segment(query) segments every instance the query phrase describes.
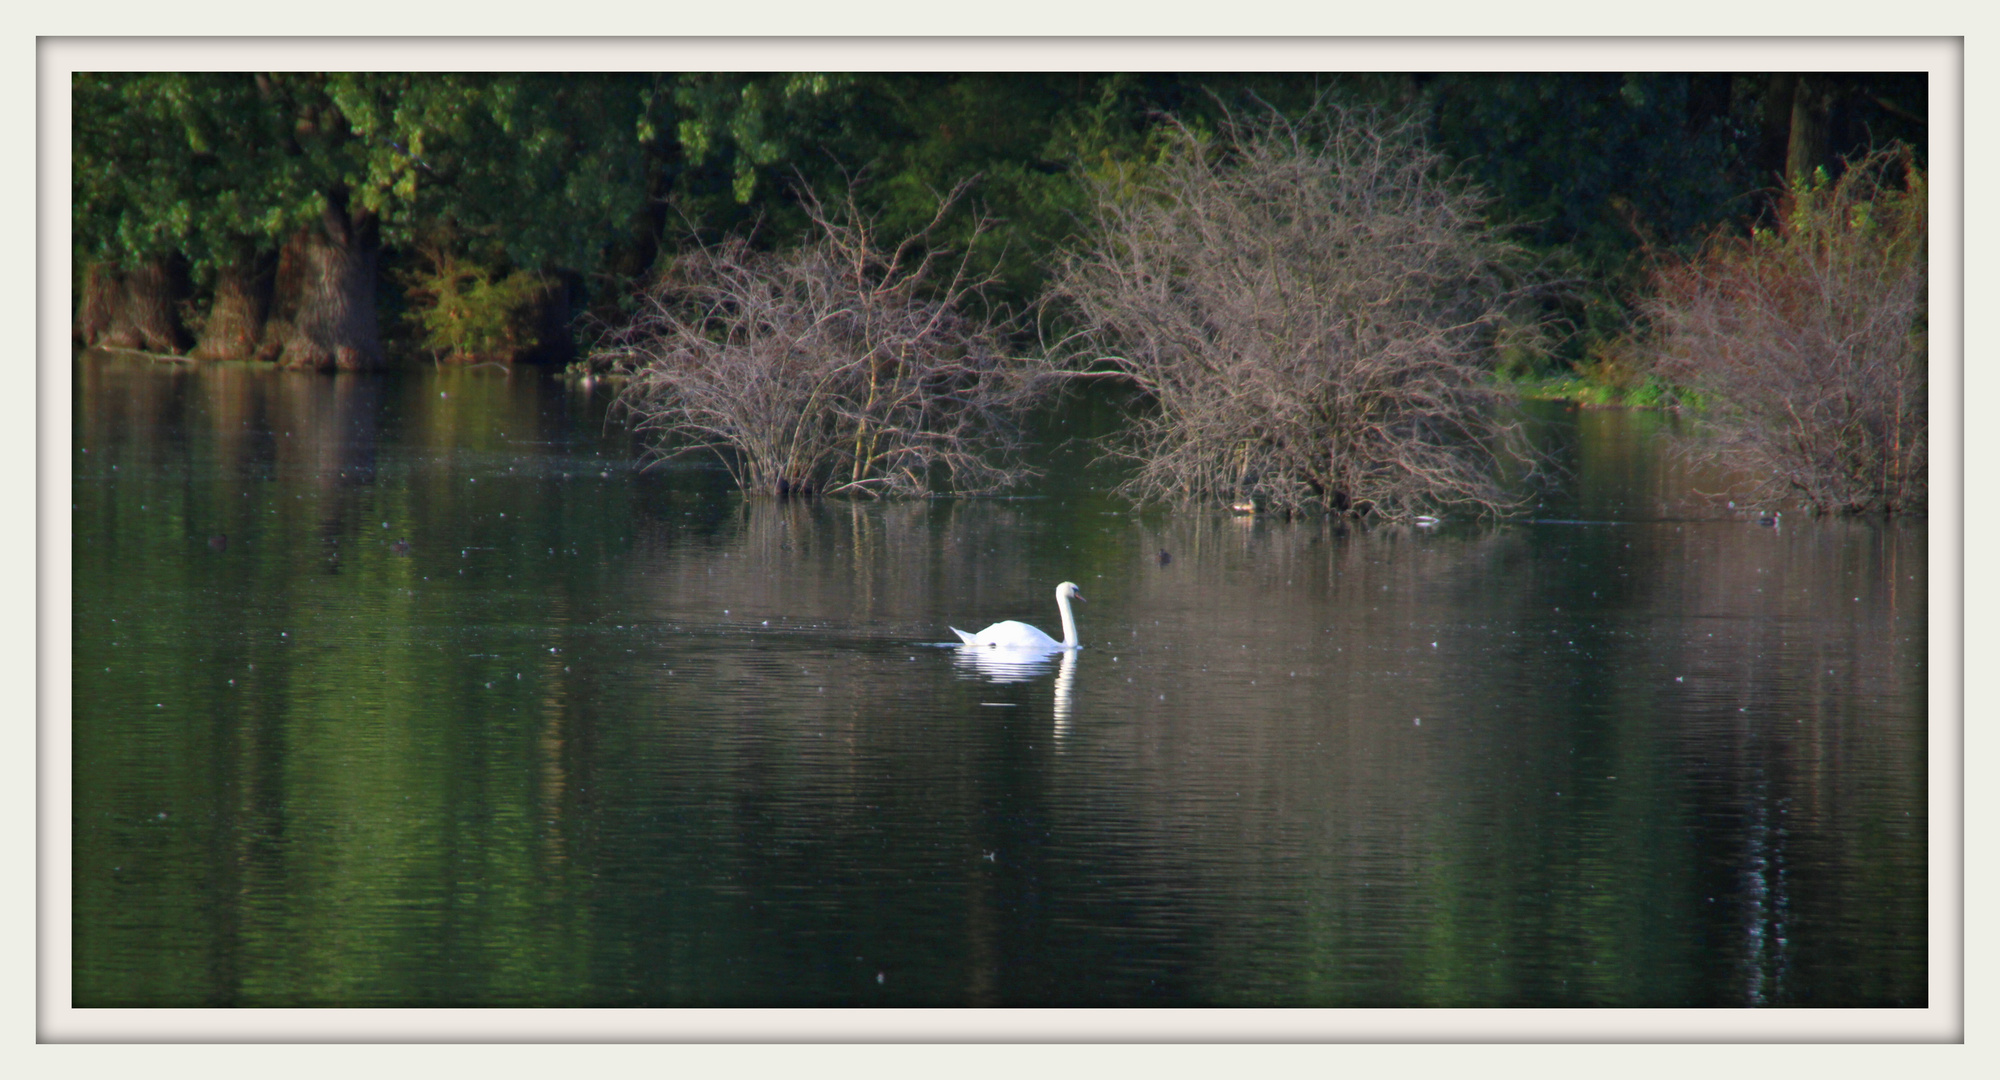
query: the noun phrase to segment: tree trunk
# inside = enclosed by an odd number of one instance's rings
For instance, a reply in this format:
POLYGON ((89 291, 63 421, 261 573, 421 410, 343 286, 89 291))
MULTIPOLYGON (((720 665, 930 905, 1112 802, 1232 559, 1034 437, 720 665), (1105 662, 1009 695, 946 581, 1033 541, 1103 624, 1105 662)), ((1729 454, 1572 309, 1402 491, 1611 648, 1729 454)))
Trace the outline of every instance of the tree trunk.
POLYGON ((108 264, 93 264, 86 269, 75 331, 76 340, 89 347, 130 349, 162 354, 176 354, 185 342, 174 313, 177 306, 177 278, 161 260, 153 260, 131 269, 120 269, 108 264))
POLYGON ((113 268, 101 263, 90 263, 84 268, 73 332, 74 343, 86 347, 95 346, 104 338, 112 322, 117 305, 118 286, 113 268))
POLYGON ((335 202, 324 215, 321 226, 304 229, 281 250, 276 273, 273 309, 260 355, 275 358, 281 367, 320 370, 369 370, 384 366, 375 299, 380 234, 371 215, 350 216, 335 202))
POLYGON ((1774 182, 1785 178, 1793 112, 1799 81, 1797 74, 1779 73, 1770 75, 1760 109, 1760 136, 1757 163, 1759 184, 1774 182))
POLYGON ((536 344, 514 359, 539 364, 564 364, 576 358, 577 350, 572 327, 584 292, 580 275, 560 270, 550 270, 542 276, 548 284, 537 294, 529 321, 536 344))
POLYGON ((271 261, 267 255, 246 253, 218 272, 213 302, 191 356, 201 360, 247 360, 256 357, 271 303, 273 283, 271 261))
POLYGON ((1831 89, 1822 80, 1809 76, 1800 76, 1796 81, 1790 119, 1784 174, 1788 184, 1796 184, 1810 179, 1814 169, 1825 163, 1828 154, 1829 118, 1833 96, 1831 89))

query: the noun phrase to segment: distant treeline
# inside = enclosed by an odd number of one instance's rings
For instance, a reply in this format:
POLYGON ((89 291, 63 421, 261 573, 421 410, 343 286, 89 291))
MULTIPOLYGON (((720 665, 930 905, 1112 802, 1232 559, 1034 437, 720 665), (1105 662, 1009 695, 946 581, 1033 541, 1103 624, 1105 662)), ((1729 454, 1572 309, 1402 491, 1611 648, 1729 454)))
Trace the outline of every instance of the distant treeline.
POLYGON ((1627 332, 1657 259, 1695 250, 1718 230, 1770 222, 1789 186, 1873 148, 1900 141, 1925 158, 1926 77, 1919 74, 1243 74, 76 74, 72 89, 76 333, 79 343, 310 368, 371 368, 396 358, 574 360, 593 327, 622 324, 671 255, 735 235, 759 250, 787 250, 817 235, 801 193, 858 204, 885 237, 923 232, 946 194, 977 178, 925 241, 967 253, 995 312, 1022 312, 1041 296, 1090 221, 1106 179, 1162 160, 1185 131, 1213 131, 1227 115, 1267 109, 1298 117, 1323 100, 1420 116, 1430 145, 1490 198, 1486 213, 1568 287, 1545 292, 1546 315, 1569 330, 1536 363, 1581 364, 1592 346, 1627 332))

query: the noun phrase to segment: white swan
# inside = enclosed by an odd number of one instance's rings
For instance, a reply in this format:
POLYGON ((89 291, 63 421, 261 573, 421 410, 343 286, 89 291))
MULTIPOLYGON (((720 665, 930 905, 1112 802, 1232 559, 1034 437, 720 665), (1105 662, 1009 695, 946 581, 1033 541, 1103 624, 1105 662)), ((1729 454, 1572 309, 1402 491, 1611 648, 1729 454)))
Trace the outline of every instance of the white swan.
POLYGON ((1084 600, 1077 585, 1066 581, 1057 586, 1055 592, 1064 634, 1063 640, 1058 641, 1031 625, 1011 620, 992 624, 975 635, 952 627, 964 647, 970 647, 1045 653, 1078 648, 1078 638, 1070 603, 1071 599, 1084 600))

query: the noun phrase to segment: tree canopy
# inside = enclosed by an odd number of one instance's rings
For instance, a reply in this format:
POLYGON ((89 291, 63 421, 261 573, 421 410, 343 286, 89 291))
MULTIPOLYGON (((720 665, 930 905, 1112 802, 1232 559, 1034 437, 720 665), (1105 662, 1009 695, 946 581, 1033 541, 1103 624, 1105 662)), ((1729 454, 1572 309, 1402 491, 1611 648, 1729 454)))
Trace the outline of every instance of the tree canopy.
POLYGON ((638 151, 640 108, 637 79, 616 76, 343 74, 139 74, 80 74, 75 77, 74 191, 78 249, 83 257, 120 262, 179 253, 201 270, 229 258, 240 243, 277 244, 333 207, 379 220, 384 244, 407 245, 425 228, 445 223, 488 237, 515 263, 590 269, 643 206, 645 171, 638 151))
MULTIPOLYGON (((663 253, 741 233, 766 250, 799 243, 812 232, 799 191, 856 200, 889 233, 925 228, 939 195, 978 178, 934 239, 969 251, 980 271, 996 274, 992 302, 1019 310, 1034 301, 1089 214, 1091 186, 1105 174, 1159 160, 1174 130, 1210 131, 1227 112, 1253 106, 1296 117, 1323 99, 1409 110, 1425 119, 1434 145, 1492 196, 1491 214, 1584 283, 1567 316, 1593 334, 1613 334, 1630 313, 1619 292, 1642 277, 1633 268, 1661 249, 1691 250, 1716 226, 1771 213, 1783 182, 1893 138, 1924 152, 1924 79, 1892 75, 1515 74, 771 73, 743 74, 80 73, 73 78, 75 248, 79 265, 117 271, 171 264, 198 300, 293 250, 292 265, 305 268, 315 236, 347 253, 353 280, 384 281, 371 260, 379 249, 386 269, 410 265, 426 242, 503 269, 591 282, 587 299, 602 310, 634 295, 663 253)), ((365 311, 342 333, 373 333, 365 311)), ((587 297, 569 288, 571 311, 587 297)))

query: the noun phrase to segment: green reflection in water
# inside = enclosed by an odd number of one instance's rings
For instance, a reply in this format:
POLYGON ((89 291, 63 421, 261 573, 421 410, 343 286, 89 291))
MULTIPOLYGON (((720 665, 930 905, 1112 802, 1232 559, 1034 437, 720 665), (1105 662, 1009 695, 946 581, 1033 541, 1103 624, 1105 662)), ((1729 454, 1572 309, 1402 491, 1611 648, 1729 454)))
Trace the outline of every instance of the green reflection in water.
POLYGON ((699 460, 641 475, 598 402, 520 372, 445 371, 388 379, 291 375, 233 367, 171 372, 86 359, 77 365, 74 482, 75 1004, 1166 1004, 1561 1005, 1922 1004, 1926 990, 1925 555, 1923 526, 1811 521, 1770 531, 1717 512, 1656 448, 1651 414, 1540 412, 1541 437, 1564 448, 1573 479, 1540 513, 1608 524, 1374 529, 1131 511, 1104 493, 1116 471, 1083 465, 1115 410, 1093 397, 1048 420, 1045 442, 1074 431, 1032 499, 883 505, 743 502, 699 460), (990 682, 931 646, 952 619, 1053 619, 1048 589, 1066 577, 1085 585, 1084 650, 1069 681, 990 682))

